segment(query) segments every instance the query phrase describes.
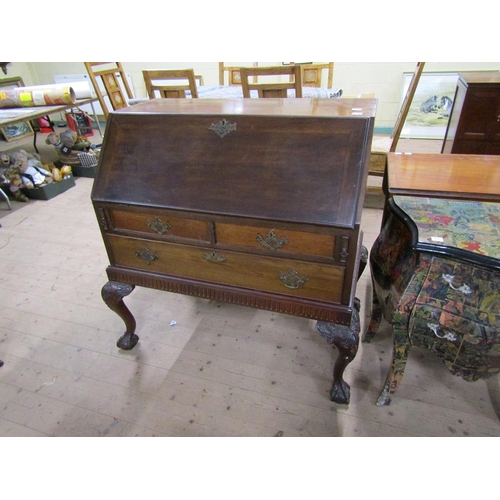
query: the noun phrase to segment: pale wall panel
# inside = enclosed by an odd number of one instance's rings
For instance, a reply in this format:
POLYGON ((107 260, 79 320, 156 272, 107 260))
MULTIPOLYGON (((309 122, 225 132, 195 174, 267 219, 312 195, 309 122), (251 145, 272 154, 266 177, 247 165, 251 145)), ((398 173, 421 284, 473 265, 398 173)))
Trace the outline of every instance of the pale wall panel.
MULTIPOLYGON (((375 124, 376 128, 392 128, 397 117, 401 99, 401 91, 403 83, 403 73, 414 71, 417 62, 339 62, 335 64, 333 86, 342 88, 345 93, 353 94, 374 92, 379 101, 375 124)), ((125 71, 131 74, 136 97, 145 97, 146 93, 142 75, 142 69, 154 69, 193 68, 196 74, 203 74, 205 85, 218 85, 218 62, 122 62, 125 71)), ((27 84, 45 84, 53 82, 53 75, 60 74, 81 74, 86 72, 83 62, 44 62, 24 63, 20 62, 9 65, 9 76, 21 75, 27 84)), ((425 68, 426 72, 441 71, 453 72, 457 71, 500 70, 500 62, 427 62, 425 68)), ((251 62, 227 62, 228 65, 251 65, 251 62)), ((280 64, 275 62, 259 62, 259 65, 267 65, 280 64)))

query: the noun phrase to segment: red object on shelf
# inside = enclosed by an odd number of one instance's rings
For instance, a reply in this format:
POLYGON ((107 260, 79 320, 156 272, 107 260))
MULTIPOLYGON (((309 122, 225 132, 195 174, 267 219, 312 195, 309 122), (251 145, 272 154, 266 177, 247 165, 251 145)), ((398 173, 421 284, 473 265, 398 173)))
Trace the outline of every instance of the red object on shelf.
POLYGON ((48 117, 41 117, 37 119, 39 130, 42 133, 49 133, 53 132, 53 128, 51 123, 48 117))
POLYGON ((83 137, 92 136, 93 134, 92 126, 91 121, 87 113, 80 110, 74 110, 66 113, 66 119, 68 127, 72 130, 76 132, 78 136, 83 137))

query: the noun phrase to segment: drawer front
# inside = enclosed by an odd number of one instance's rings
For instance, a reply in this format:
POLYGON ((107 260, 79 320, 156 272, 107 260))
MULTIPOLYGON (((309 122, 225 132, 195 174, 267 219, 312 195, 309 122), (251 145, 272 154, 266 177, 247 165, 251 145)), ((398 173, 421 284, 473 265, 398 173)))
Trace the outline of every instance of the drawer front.
POLYGON ((416 306, 410 321, 410 337, 412 345, 419 347, 424 347, 438 354, 445 362, 450 371, 470 381, 487 378, 500 372, 500 339, 497 326, 485 325, 446 311, 429 306, 416 306))
POLYGON ((466 379, 473 381, 482 378, 486 378, 500 371, 500 331, 498 326, 500 322, 500 277, 498 273, 471 265, 441 258, 433 258, 429 272, 418 296, 409 324, 412 344, 418 346, 427 348, 439 354, 452 372, 462 375, 466 379))
POLYGON ((223 223, 216 223, 216 235, 217 243, 231 245, 233 245, 276 252, 285 252, 333 258, 335 246, 335 236, 315 233, 281 229, 273 229, 268 227, 246 226, 223 223))
POLYGON ((147 234, 154 234, 165 237, 176 237, 211 242, 209 223, 207 221, 185 218, 173 217, 168 214, 158 213, 142 213, 116 210, 112 209, 110 213, 114 228, 118 230, 132 231, 147 234))
POLYGON ((156 273, 201 280, 221 284, 323 301, 331 303, 340 303, 344 279, 344 268, 336 266, 279 258, 267 257, 228 251, 216 251, 212 248, 205 248, 153 241, 147 241, 124 237, 109 235, 108 238, 116 265, 156 273))

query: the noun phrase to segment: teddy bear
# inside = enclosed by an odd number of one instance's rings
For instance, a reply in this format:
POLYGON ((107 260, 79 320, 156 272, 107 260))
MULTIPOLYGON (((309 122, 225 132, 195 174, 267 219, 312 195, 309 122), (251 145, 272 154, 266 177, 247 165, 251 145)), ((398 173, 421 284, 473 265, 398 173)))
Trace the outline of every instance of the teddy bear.
POLYGON ((53 175, 43 167, 38 155, 36 156, 28 153, 24 150, 19 150, 10 154, 10 166, 15 168, 17 167, 24 183, 28 188, 39 187, 53 181, 53 175))
MULTIPOLYGON (((28 202, 29 198, 22 192, 22 188, 32 189, 49 183, 53 181, 53 175, 43 167, 38 155, 33 155, 28 153, 24 150, 19 150, 8 155, 9 162, 8 166, 2 173, 3 177, 9 185, 9 189, 15 200, 22 202, 28 202)), ((0 157, 1 165, 6 165, 5 154, 0 157)))
POLYGON ((20 172, 19 167, 10 166, 3 172, 3 176, 9 184, 9 188, 16 201, 23 202, 29 202, 29 198, 22 192, 22 188, 26 187, 27 188, 34 187, 28 180, 29 184, 25 184, 20 172))
POLYGON ((62 134, 50 133, 47 137, 46 144, 55 146, 59 159, 59 163, 62 164, 72 166, 81 166, 81 162, 78 154, 89 152, 91 149, 93 154, 98 157, 98 153, 88 140, 77 135, 77 133, 69 129, 61 133, 62 134))

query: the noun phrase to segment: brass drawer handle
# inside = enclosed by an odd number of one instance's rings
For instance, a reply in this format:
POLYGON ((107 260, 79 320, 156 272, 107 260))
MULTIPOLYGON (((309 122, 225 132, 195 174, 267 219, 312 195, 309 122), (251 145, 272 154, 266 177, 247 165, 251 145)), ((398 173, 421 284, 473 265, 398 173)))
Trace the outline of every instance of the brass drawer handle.
POLYGON ((159 217, 155 217, 154 221, 147 219, 147 223, 146 221, 147 226, 151 229, 156 233, 161 235, 162 234, 166 233, 172 226, 167 222, 163 222, 159 217))
POLYGON ((203 256, 207 261, 212 262, 218 263, 223 262, 227 260, 224 256, 214 251, 215 252, 207 253, 203 254, 203 256))
POLYGON ((258 241, 264 247, 274 251, 283 247, 289 241, 284 237, 280 237, 280 239, 272 229, 264 238, 259 232, 257 235, 256 241, 258 241))
POLYGON ((283 281, 284 285, 288 288, 293 289, 297 289, 305 283, 309 279, 307 275, 299 276, 298 272, 294 269, 292 269, 287 273, 283 272, 283 271, 279 273, 279 279, 283 281))
POLYGON ((149 265, 154 261, 158 259, 158 254, 149 250, 146 246, 141 249, 139 249, 135 251, 135 255, 139 258, 146 262, 149 265))

